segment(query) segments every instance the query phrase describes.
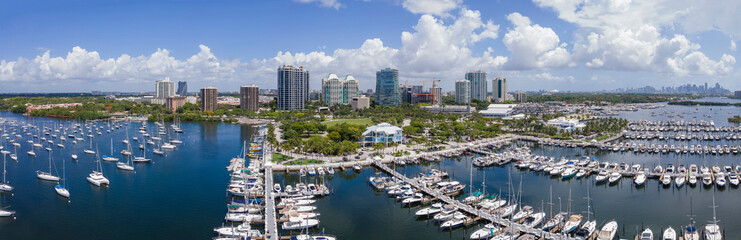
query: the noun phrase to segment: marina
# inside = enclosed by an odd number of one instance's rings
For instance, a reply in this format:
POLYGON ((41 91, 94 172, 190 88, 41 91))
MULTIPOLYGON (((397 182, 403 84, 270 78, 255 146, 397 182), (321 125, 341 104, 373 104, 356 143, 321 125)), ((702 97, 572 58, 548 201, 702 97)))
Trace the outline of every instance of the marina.
MULTIPOLYGON (((642 153, 630 147, 650 142, 625 135, 598 142, 574 142, 506 134, 495 138, 451 146, 439 151, 414 153, 403 157, 372 158, 351 162, 332 162, 310 165, 276 165, 272 163, 270 147, 253 145, 259 129, 248 125, 183 123, 179 137, 184 147, 169 150, 161 146, 164 156, 152 153, 160 140, 148 146, 138 124, 130 123, 128 137, 124 127, 108 132, 104 129, 65 140, 46 136, 48 142, 40 147, 20 140, 16 151, 12 142, 2 143, 7 151, 21 153, 35 149, 36 158, 25 154, 16 154, 17 162, 7 158, 7 182, 14 187, 12 194, 2 194, 2 203, 15 213, 16 219, 0 219, 0 230, 14 237, 42 237, 48 233, 23 231, 17 224, 28 222, 44 224, 32 209, 40 208, 68 219, 104 215, 86 210, 94 206, 104 207, 107 215, 118 212, 123 219, 135 217, 120 211, 157 208, 157 214, 135 210, 138 219, 180 218, 196 214, 205 216, 191 222, 185 231, 175 230, 175 226, 154 229, 139 220, 107 225, 103 229, 88 231, 92 234, 116 240, 120 225, 137 227, 186 239, 207 239, 218 235, 213 229, 224 227, 224 233, 243 232, 254 235, 254 239, 284 239, 308 236, 331 236, 340 239, 410 239, 406 233, 415 232, 413 239, 468 239, 479 230, 494 226, 501 234, 509 234, 503 229, 516 229, 524 238, 541 236, 560 237, 560 230, 542 231, 543 226, 562 212, 580 213, 586 223, 587 212, 594 212, 596 232, 615 220, 615 235, 621 238, 633 238, 649 227, 657 236, 670 226, 681 236, 690 221, 687 215, 693 212, 697 229, 702 233, 714 213, 706 206, 717 205, 719 210, 734 209, 736 186, 730 175, 738 174, 737 157, 733 152, 733 139, 701 140, 651 139, 656 146, 671 146, 671 140, 707 146, 727 145, 731 153, 713 154, 708 146, 708 153, 672 153, 669 147, 666 152, 642 153), (238 198, 246 204, 260 198, 257 217, 246 224, 226 220, 224 184, 231 184, 237 175, 224 173, 225 165, 231 173, 254 169, 261 182, 259 191, 227 192, 227 205, 238 198), (406 202, 393 200, 367 183, 369 178, 385 175, 405 179, 424 195, 406 202), (439 194, 408 177, 437 171, 446 172, 450 180, 466 185, 458 195, 439 194), (496 212, 509 216, 503 218, 463 203, 474 192, 484 192, 502 199, 517 199, 517 207, 496 212), (149 164, 133 164, 135 171, 118 170, 117 164, 98 159, 97 154, 110 154, 111 141, 116 151, 132 151, 132 155, 152 160, 149 164), (448 223, 416 217, 416 212, 432 206, 436 202, 454 206, 465 214, 448 223), (51 190, 59 183, 36 180, 35 170, 49 171, 49 155, 53 157, 52 174, 64 180, 71 197, 67 199, 51 190), (84 179, 99 162, 111 186, 100 188, 84 179), (545 212, 539 221, 540 228, 528 227, 533 222, 510 221, 527 206, 531 214, 545 212), (690 182, 692 164, 701 176, 704 168, 711 172, 709 187, 703 187, 703 177, 697 178, 694 187, 690 182), (155 189, 173 189, 184 191, 195 189, 204 193, 186 197, 155 189), (610 184, 611 173, 607 175, 604 185, 598 181, 601 170, 619 174, 610 184), (285 206, 304 203, 289 209, 314 209, 305 213, 285 211, 285 206), (232 163, 237 154, 244 169, 237 170, 232 163), (203 174, 216 176, 193 181, 190 176, 203 174), (586 191, 591 192, 591 210, 587 208, 586 191), (663 172, 657 176, 652 173, 656 166, 662 166, 663 172), (718 186, 718 172, 725 181, 725 187, 718 186), (491 159, 491 164, 475 165, 484 159, 491 159), (82 154, 83 149, 92 149, 96 154, 82 154), (304 195, 313 196, 310 201, 299 200, 304 195), (125 138, 134 148, 126 150, 125 138), (239 149, 245 149, 256 154, 239 153, 239 149), (48 143, 54 151, 42 149, 48 143), (663 183, 667 177, 672 178, 668 185, 663 183), (79 151, 78 160, 70 156, 79 151), (293 228, 290 215, 297 222, 293 228), (636 199, 646 204, 635 205, 636 199), (147 155, 140 154, 146 146, 147 155), (641 217, 634 212, 646 212, 641 217)), ((718 230, 728 240, 741 235, 728 229, 728 223, 738 219, 733 211, 717 211, 718 230)), ((33 125, 61 126, 63 121, 37 117, 33 125)), ((76 239, 71 231, 52 227, 60 239, 76 239)), ((2 118, 30 121, 21 116, 3 113, 2 118)), ((79 219, 80 225, 72 228, 90 228, 91 224, 79 219)), ((712 132, 716 135, 736 133, 727 126, 726 131, 712 132)), ((120 162, 126 160, 125 154, 115 153, 120 162)), ((157 129, 160 124, 147 123, 149 129, 157 129)), ((572 218, 567 215, 562 217, 563 225, 572 218)), ((640 133, 653 131, 628 131, 640 133)))

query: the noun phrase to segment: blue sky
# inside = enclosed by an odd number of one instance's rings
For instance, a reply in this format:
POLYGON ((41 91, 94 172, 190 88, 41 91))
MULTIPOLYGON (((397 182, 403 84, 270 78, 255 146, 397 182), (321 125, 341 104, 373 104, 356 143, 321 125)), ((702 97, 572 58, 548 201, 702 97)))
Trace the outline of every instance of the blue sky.
POLYGON ((156 79, 188 80, 191 90, 211 84, 223 91, 236 91, 239 86, 254 83, 264 88, 275 88, 275 69, 282 64, 303 65, 312 73, 311 87, 318 90, 322 78, 329 73, 352 74, 360 81, 362 89, 373 88, 375 70, 391 66, 399 69, 402 81, 417 85, 422 79, 441 78, 444 90, 453 90, 453 81, 462 79, 466 71, 480 69, 488 72, 488 77, 508 76, 511 90, 596 90, 646 86, 669 86, 690 83, 718 82, 731 89, 741 89, 736 61, 735 36, 741 35, 741 28, 736 23, 741 20, 733 10, 741 8, 741 3, 733 1, 720 6, 709 1, 672 0, 636 1, 627 0, 507 1, 477 0, 357 0, 125 1, 11 1, 0 9, 0 92, 73 92, 97 90, 112 91, 152 91, 156 79))

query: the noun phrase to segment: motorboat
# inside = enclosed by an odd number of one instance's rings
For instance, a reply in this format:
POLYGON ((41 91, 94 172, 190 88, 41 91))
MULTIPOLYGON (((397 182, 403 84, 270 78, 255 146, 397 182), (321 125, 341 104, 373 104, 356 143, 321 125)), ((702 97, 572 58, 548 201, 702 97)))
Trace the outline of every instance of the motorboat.
POLYGON ((675 230, 671 227, 667 227, 669 228, 665 229, 662 235, 662 240, 675 240, 677 239, 677 235, 675 230))
POLYGON ((318 225, 319 224, 319 220, 315 219, 297 219, 299 220, 284 222, 282 225, 283 230, 291 230, 304 229, 314 227, 318 225))
POLYGON ((459 227, 470 221, 471 219, 470 217, 464 214, 458 214, 453 217, 453 218, 448 220, 444 222, 440 225, 440 228, 445 229, 451 229, 459 227))
POLYGON ((218 228, 214 228, 214 231, 218 233, 220 236, 229 237, 237 237, 241 239, 258 238, 263 237, 263 234, 259 230, 251 229, 251 225, 248 223, 243 223, 236 227, 232 226, 223 226, 218 228))
POLYGON ((492 223, 488 223, 490 224, 487 224, 482 228, 475 231, 471 234, 469 239, 474 240, 488 239, 492 237, 495 233, 498 233, 501 229, 494 224, 492 223))
POLYGON ((634 181, 634 183, 637 187, 640 186, 644 185, 645 182, 647 178, 646 179, 646 174, 642 172, 640 172, 635 176, 634 181))
POLYGON ((619 181, 622 176, 619 172, 615 171, 611 173, 609 178, 608 181, 611 184, 615 184, 619 181))
POLYGON ((527 217, 525 219, 522 224, 530 228, 534 228, 540 224, 543 220, 545 216, 545 213, 543 212, 539 212, 537 213, 531 214, 527 217))
POLYGON ((613 240, 616 234, 618 229, 618 225, 616 221, 615 222, 614 220, 607 223, 602 227, 597 236, 597 240, 613 240))
POLYGON ((652 230, 651 230, 648 228, 646 228, 640 235, 639 240, 654 240, 654 236, 652 230))
POLYGON ((96 186, 109 185, 110 182, 109 181, 102 173, 103 172, 93 171, 92 174, 91 172, 87 178, 87 179, 90 183, 96 185, 96 186))
POLYGON ((430 216, 438 213, 442 210, 443 206, 443 204, 441 203, 433 203, 432 206, 425 208, 419 210, 415 212, 415 215, 419 217, 426 216, 430 216))

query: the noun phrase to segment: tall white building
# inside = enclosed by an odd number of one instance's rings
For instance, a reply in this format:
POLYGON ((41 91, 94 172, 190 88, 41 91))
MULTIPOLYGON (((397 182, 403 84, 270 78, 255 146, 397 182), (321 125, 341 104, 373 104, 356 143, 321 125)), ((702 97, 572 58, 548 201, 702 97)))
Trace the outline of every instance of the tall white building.
POLYGON ((459 104, 469 104, 471 99, 471 82, 468 80, 457 80, 455 84, 455 102, 459 104))
POLYGON ((280 110, 293 110, 304 109, 304 103, 309 100, 309 72, 302 67, 296 67, 288 65, 284 65, 278 68, 277 73, 278 91, 277 108, 280 110))
POLYGON ((493 80, 492 93, 492 101, 497 102, 503 102, 507 100, 507 79, 502 77, 498 77, 493 80))
POLYGON ((487 101, 488 90, 486 72, 480 71, 476 71, 466 72, 465 79, 470 81, 470 99, 478 99, 483 101, 487 101))
POLYGON ((358 96, 358 83, 352 75, 348 75, 343 79, 339 79, 336 74, 331 73, 326 78, 322 80, 322 100, 330 105, 339 104, 349 104, 353 98, 358 96))
POLYGON ((171 97, 175 95, 175 83, 171 81, 170 80, 167 76, 164 80, 158 81, 156 83, 155 99, 166 99, 167 97, 171 97))

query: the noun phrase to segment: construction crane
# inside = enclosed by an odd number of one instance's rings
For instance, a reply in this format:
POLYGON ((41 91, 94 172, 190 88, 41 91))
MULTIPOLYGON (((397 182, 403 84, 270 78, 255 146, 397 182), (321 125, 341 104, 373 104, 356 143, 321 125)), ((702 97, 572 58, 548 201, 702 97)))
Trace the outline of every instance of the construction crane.
POLYGON ((433 78, 432 80, 423 80, 423 85, 428 82, 432 82, 432 88, 430 92, 431 92, 432 98, 432 102, 431 106, 432 105, 440 104, 436 102, 436 96, 437 92, 435 91, 436 89, 436 82, 440 82, 441 80, 433 78))

